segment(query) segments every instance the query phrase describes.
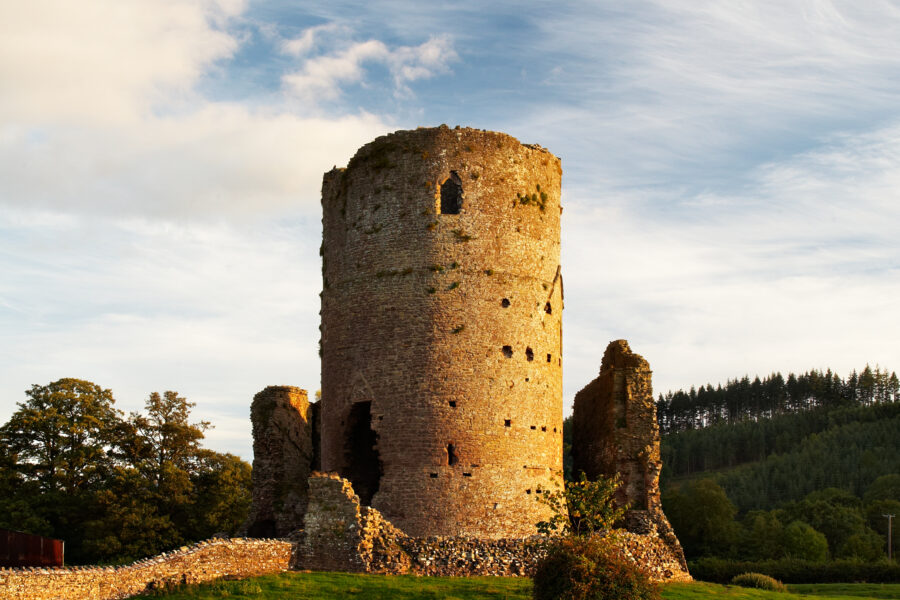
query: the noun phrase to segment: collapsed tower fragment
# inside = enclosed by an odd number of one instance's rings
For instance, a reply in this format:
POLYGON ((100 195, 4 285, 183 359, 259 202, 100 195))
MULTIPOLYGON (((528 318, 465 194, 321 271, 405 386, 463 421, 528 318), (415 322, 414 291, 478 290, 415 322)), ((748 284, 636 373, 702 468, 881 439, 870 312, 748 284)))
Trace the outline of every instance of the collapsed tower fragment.
POLYGON ((641 356, 632 352, 626 340, 617 340, 609 343, 603 357, 599 376, 575 395, 573 419, 573 469, 576 473, 583 471, 589 479, 618 476, 620 481, 615 500, 621 506, 627 506, 624 525, 631 532, 659 534, 686 568, 682 549, 662 509, 660 500, 659 479, 661 466, 659 430, 651 382, 652 372, 647 361, 641 356))

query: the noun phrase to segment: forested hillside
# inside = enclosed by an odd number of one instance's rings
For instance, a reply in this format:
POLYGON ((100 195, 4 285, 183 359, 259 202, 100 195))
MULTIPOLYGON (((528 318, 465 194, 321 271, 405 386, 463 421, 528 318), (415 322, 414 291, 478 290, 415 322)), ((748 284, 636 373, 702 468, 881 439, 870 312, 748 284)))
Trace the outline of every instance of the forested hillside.
POLYGON ((745 377, 714 388, 710 386, 660 395, 657 413, 664 433, 662 441, 663 469, 661 481, 664 506, 689 556, 717 556, 748 560, 795 558, 818 560, 841 558, 873 560, 886 555, 887 520, 881 515, 900 511, 900 392, 896 373, 868 367, 843 379, 830 371, 783 376, 779 372, 762 380, 745 377))

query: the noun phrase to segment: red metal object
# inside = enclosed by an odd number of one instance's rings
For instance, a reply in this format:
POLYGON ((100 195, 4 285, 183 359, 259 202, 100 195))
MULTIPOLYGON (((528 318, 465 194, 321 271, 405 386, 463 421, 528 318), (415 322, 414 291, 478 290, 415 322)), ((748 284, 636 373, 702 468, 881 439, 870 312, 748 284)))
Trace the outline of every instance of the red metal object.
POLYGON ((64 542, 60 540, 29 534, 4 529, 0 529, 0 567, 45 567, 62 566, 64 561, 64 542))

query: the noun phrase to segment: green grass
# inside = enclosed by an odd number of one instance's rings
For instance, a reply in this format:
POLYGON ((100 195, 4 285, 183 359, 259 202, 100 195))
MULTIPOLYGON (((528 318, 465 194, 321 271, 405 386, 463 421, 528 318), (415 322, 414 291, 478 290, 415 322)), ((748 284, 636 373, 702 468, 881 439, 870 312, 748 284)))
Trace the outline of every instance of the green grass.
MULTIPOLYGON (((335 600, 339 599, 372 600, 440 599, 445 600, 531 600, 531 580, 522 578, 478 577, 460 578, 368 575, 340 573, 304 573, 292 572, 237 581, 220 581, 208 584, 182 587, 168 592, 143 595, 136 598, 178 600, 214 600, 226 598, 236 600, 335 600)), ((663 600, 809 600, 820 598, 829 600, 900 599, 900 584, 820 584, 788 585, 789 593, 782 593, 700 582, 685 584, 669 584, 662 587, 663 600)))
POLYGON ((175 600, 212 600, 221 598, 263 600, 296 600, 305 599, 330 600, 344 599, 365 600, 445 599, 450 600, 525 600, 531 598, 531 580, 522 578, 474 577, 466 578, 399 576, 390 576, 316 572, 306 573, 293 572, 238 581, 222 581, 196 586, 186 586, 164 594, 150 594, 136 597, 175 600))

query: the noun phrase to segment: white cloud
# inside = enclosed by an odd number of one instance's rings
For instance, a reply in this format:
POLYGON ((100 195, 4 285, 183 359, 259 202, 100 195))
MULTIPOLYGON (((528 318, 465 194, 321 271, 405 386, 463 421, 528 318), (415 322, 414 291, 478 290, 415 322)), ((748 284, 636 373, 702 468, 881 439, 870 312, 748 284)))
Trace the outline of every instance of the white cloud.
MULTIPOLYGON (((311 105, 338 98, 341 94, 341 85, 364 82, 364 64, 370 63, 387 65, 392 76, 396 94, 403 96, 411 92, 406 84, 419 79, 430 78, 436 74, 447 71, 449 64, 458 58, 448 36, 431 36, 429 40, 417 46, 400 46, 393 49, 377 40, 354 43, 345 48, 330 54, 307 59, 297 71, 284 75, 282 79, 285 88, 298 98, 311 105)), ((303 46, 304 34, 299 45, 303 46)))
POLYGON ((305 56, 315 48, 323 34, 335 33, 334 32, 346 29, 336 23, 333 22, 311 27, 304 30, 300 37, 290 39, 282 40, 280 44, 281 51, 286 54, 297 57, 305 56))
POLYGON ((236 39, 220 28, 242 10, 243 2, 208 0, 197 2, 182 0, 95 0, 80 2, 30 0, 26 2, 0 2, 0 77, 5 91, 0 96, 0 124, 37 122, 120 123, 139 119, 163 101, 170 103, 173 97, 191 95, 193 85, 214 62, 231 56, 237 47, 236 39))

